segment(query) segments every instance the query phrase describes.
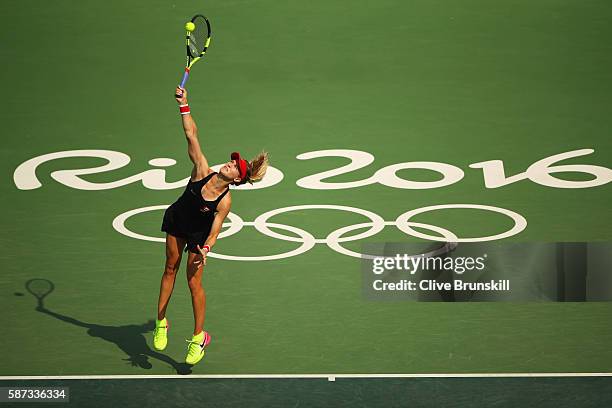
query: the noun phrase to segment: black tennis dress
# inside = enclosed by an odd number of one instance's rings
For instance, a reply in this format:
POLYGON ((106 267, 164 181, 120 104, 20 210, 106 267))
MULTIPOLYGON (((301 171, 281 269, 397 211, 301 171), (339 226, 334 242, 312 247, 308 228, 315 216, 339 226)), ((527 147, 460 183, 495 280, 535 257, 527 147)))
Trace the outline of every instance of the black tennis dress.
POLYGON ((218 204, 229 190, 229 186, 215 201, 206 201, 202 196, 202 188, 217 172, 212 172, 202 180, 196 181, 189 181, 183 194, 169 207, 165 211, 163 220, 161 230, 170 234, 187 240, 187 245, 184 252, 200 253, 196 247, 198 245, 203 246, 210 232, 218 204))

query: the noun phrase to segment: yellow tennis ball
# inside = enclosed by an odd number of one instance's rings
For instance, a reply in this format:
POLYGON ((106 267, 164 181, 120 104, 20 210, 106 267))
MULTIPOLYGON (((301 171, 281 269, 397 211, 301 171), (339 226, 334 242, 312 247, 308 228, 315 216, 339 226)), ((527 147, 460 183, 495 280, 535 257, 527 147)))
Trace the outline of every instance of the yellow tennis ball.
POLYGON ((185 29, 190 32, 191 32, 195 30, 195 24, 192 22, 187 22, 185 25, 185 29))

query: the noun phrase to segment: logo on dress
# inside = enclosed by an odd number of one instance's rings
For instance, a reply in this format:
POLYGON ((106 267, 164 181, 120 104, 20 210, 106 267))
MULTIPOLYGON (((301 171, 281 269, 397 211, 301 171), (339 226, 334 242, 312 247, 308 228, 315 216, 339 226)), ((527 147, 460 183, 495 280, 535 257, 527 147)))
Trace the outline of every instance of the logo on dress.
POLYGON ((200 207, 200 211, 204 213, 206 213, 210 212, 210 208, 204 205, 200 207))

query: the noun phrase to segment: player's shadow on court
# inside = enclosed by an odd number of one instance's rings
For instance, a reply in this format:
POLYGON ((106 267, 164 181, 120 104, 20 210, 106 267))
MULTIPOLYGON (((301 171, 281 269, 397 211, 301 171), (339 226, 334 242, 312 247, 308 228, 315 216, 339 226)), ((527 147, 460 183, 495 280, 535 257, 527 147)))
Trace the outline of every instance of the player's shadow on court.
POLYGON ((147 322, 139 325, 110 326, 84 322, 72 317, 61 314, 50 310, 45 307, 42 301, 54 288, 53 283, 45 279, 32 279, 26 283, 26 289, 38 299, 38 304, 35 310, 48 315, 64 322, 72 324, 76 326, 86 328, 89 335, 113 343, 129 356, 124 360, 133 366, 137 366, 144 369, 151 369, 152 365, 148 358, 152 358, 167 363, 175 369, 178 374, 191 374, 191 367, 185 363, 180 363, 168 356, 157 352, 149 347, 146 341, 144 334, 152 332, 155 326, 153 319, 147 322))

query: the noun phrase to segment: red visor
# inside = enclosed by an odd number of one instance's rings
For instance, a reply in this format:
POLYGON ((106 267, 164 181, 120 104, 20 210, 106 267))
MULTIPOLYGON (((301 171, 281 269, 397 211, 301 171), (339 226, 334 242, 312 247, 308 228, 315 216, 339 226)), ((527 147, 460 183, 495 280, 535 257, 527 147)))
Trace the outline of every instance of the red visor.
POLYGON ((230 158, 231 156, 231 160, 236 160, 240 175, 241 181, 242 179, 243 182, 247 175, 247 162, 243 159, 241 157, 239 152, 232 152, 230 158))

